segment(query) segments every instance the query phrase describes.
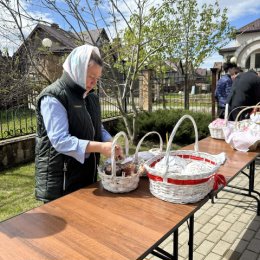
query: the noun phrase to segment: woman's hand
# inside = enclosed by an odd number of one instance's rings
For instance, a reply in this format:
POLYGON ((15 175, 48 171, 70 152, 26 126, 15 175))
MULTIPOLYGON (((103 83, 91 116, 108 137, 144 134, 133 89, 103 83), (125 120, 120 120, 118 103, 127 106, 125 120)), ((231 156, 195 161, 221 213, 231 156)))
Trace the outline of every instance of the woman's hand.
MULTIPOLYGON (((107 157, 111 157, 112 151, 112 143, 110 142, 106 142, 102 143, 102 149, 101 153, 105 156, 107 157)), ((125 156, 123 156, 123 152, 121 147, 120 145, 116 145, 115 148, 115 158, 117 159, 121 159, 125 156)))
MULTIPOLYGON (((86 153, 96 152, 100 153, 106 157, 111 157, 112 151, 112 142, 102 142, 90 141, 89 144, 86 149, 86 153)), ((117 144, 115 147, 115 157, 116 159, 120 159, 124 158, 123 151, 120 145, 117 144)))

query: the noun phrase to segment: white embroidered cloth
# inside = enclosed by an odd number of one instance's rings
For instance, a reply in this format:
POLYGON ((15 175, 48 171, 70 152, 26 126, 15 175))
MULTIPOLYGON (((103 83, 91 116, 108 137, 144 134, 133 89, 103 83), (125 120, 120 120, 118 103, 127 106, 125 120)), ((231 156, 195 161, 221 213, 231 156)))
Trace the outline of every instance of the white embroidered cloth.
POLYGON ((248 120, 244 120, 239 122, 240 126, 236 127, 235 123, 234 125, 227 125, 227 126, 223 128, 224 135, 225 137, 225 141, 229 144, 235 149, 239 151, 245 152, 249 151, 249 148, 260 142, 260 125, 253 122, 254 121, 248 120))

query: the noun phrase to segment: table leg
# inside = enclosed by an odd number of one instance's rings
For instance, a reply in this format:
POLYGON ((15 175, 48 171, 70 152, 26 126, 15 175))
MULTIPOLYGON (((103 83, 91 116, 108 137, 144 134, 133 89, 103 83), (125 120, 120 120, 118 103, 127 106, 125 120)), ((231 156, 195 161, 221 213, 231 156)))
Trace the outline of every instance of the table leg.
POLYGON ((228 187, 243 191, 246 191, 247 193, 240 192, 224 188, 223 190, 229 192, 240 195, 242 195, 250 197, 256 200, 257 202, 257 214, 259 217, 260 213, 260 199, 259 201, 260 194, 258 191, 254 190, 255 171, 255 161, 253 161, 249 166, 249 174, 242 170, 241 173, 247 177, 248 177, 249 181, 248 189, 246 188, 239 187, 232 185, 228 184, 227 187, 228 187), (258 196, 253 195, 253 193, 257 195, 259 196, 257 197, 258 196))
POLYGON ((173 246, 173 258, 174 260, 178 260, 178 229, 174 231, 173 238, 174 243, 173 246))
POLYGON ((193 253, 194 237, 194 216, 193 214, 190 218, 189 233, 189 243, 188 241, 189 247, 189 260, 193 260, 193 253))
POLYGON ((164 260, 178 260, 178 237, 179 233, 177 228, 173 233, 173 255, 172 255, 161 248, 160 247, 156 247, 151 253, 152 255, 156 256, 161 259, 164 260))
MULTIPOLYGON (((151 253, 153 255, 163 260, 174 260, 175 254, 173 255, 170 254, 164 250, 158 247, 154 249, 151 253)), ((177 258, 175 259, 178 259, 178 255, 177 258)))
POLYGON ((251 196, 251 192, 255 191, 254 190, 254 185, 255 169, 255 161, 254 161, 250 164, 249 169, 249 193, 251 196))

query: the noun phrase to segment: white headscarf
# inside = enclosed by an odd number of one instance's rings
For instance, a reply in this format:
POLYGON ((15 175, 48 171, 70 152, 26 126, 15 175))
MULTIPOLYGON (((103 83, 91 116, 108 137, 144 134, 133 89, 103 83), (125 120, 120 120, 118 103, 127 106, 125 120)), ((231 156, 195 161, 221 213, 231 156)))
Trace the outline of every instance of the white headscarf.
POLYGON ((98 48, 90 45, 85 44, 85 45, 80 46, 75 48, 68 56, 63 64, 63 68, 69 75, 74 82, 79 85, 84 89, 86 89, 86 85, 87 71, 90 58, 92 51, 96 51, 95 52, 100 58, 100 53, 98 48))

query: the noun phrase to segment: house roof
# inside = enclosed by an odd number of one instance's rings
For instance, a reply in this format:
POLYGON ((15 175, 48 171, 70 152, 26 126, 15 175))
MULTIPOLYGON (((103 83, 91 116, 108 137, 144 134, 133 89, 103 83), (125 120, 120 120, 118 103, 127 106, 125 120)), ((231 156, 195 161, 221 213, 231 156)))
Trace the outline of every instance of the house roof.
POLYGON ((206 76, 207 74, 207 69, 201 68, 197 68, 195 71, 196 74, 202 76, 206 76))
MULTIPOLYGON (((56 41, 60 43, 59 45, 55 44, 50 47, 50 51, 53 52, 59 53, 70 52, 76 47, 79 45, 79 39, 77 35, 69 31, 66 31, 59 27, 58 24, 45 25, 45 24, 38 23, 26 39, 30 39, 34 34, 37 30, 43 30, 46 34, 46 36, 56 40, 56 41)), ((97 45, 97 44, 101 37, 101 33, 102 34, 106 36, 108 40, 107 34, 103 28, 99 29, 89 30, 89 34, 88 32, 84 32, 83 35, 84 41, 92 45, 97 45)), ((19 50, 23 47, 23 43, 16 52, 17 53, 19 53, 19 50)))
POLYGON ((260 30, 260 18, 242 27, 236 31, 236 34, 242 34, 255 32, 259 32, 260 30))
MULTIPOLYGON (((236 34, 239 35, 247 33, 260 32, 260 18, 252 22, 238 29, 237 28, 236 34)), ((233 47, 223 48, 219 50, 219 54, 223 54, 229 52, 234 52, 236 51, 238 47, 236 46, 237 47, 233 47)))
MULTIPOLYGON (((45 25, 41 24, 39 24, 36 26, 36 30, 37 28, 41 28, 51 36, 58 40, 63 46, 60 46, 61 50, 67 49, 71 51, 73 48, 77 47, 76 42, 78 40, 76 36, 71 32, 66 31, 60 28, 57 24, 53 24, 50 26, 45 25)), ((59 47, 58 48, 53 47, 52 49, 51 47, 51 51, 58 51, 59 47)))
POLYGON ((220 62, 214 62, 214 64, 213 68, 218 68, 216 69, 221 70, 222 68, 222 64, 224 63, 220 62))
POLYGON ((238 47, 238 46, 234 47, 223 48, 219 50, 219 54, 221 54, 229 52, 235 52, 238 47))
POLYGON ((89 44, 95 45, 99 43, 100 39, 102 34, 104 34, 107 39, 108 39, 108 37, 104 29, 102 28, 98 29, 90 30, 82 32, 82 35, 85 42, 89 44))

